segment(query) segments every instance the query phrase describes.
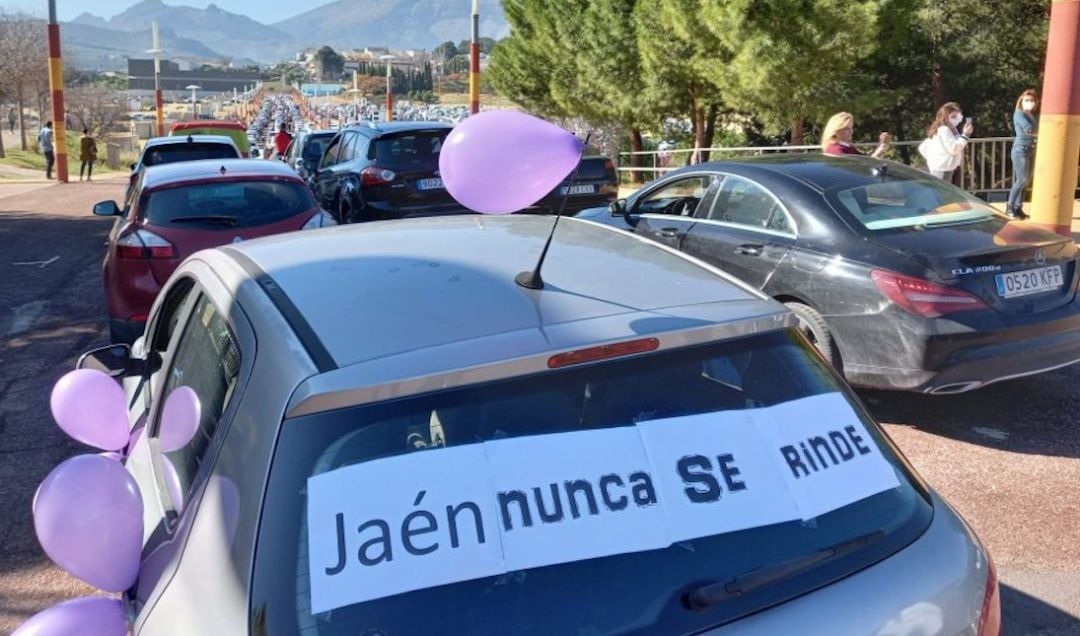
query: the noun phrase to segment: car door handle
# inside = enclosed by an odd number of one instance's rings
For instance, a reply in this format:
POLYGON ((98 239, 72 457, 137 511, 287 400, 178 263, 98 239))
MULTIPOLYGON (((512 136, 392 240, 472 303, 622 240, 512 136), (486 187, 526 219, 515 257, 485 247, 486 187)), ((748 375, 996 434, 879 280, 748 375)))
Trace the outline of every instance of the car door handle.
POLYGON ((749 256, 760 256, 763 250, 763 246, 759 244, 744 244, 737 247, 735 251, 737 254, 749 256))
POLYGON ((673 227, 666 227, 658 230, 658 234, 662 237, 667 238, 672 238, 677 237, 680 233, 680 229, 673 227))

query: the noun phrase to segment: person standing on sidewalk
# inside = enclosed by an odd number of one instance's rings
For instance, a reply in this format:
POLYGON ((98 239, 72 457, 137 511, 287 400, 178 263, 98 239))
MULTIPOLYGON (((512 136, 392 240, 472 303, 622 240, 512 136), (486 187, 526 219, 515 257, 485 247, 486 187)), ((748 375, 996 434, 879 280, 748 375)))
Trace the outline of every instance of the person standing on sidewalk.
POLYGON ((1034 148, 1037 124, 1033 114, 1037 104, 1036 92, 1030 89, 1023 92, 1018 99, 1013 115, 1013 122, 1015 136, 1011 152, 1011 157, 1013 168, 1013 180, 1005 213, 1010 217, 1021 220, 1029 217, 1022 209, 1025 190, 1031 181, 1034 148))
MULTIPOLYGON (((860 151, 851 144, 853 133, 853 116, 845 111, 833 115, 828 121, 822 134, 821 145, 823 154, 838 156, 847 155, 863 155, 860 151)), ((889 149, 890 136, 886 131, 879 134, 878 145, 870 156, 875 159, 881 159, 889 149)))
POLYGON ((951 184, 955 170, 962 164, 964 152, 973 131, 973 126, 970 121, 966 122, 961 130, 961 125, 964 121, 962 110, 956 102, 948 102, 939 109, 934 121, 927 129, 926 138, 917 148, 926 161, 929 173, 951 184))
POLYGON ((52 169, 54 164, 55 158, 53 140, 53 131, 52 129, 53 123, 51 120, 46 122, 45 126, 39 131, 38 138, 38 144, 46 159, 46 175, 47 179, 52 179, 52 169))
POLYGON ((81 163, 80 170, 80 182, 83 178, 83 172, 86 171, 86 181, 92 181, 92 171, 94 163, 97 159, 97 148, 95 139, 89 133, 89 129, 83 128, 83 136, 80 142, 80 159, 81 163))
POLYGON ((17 118, 15 108, 10 108, 7 115, 9 126, 9 131, 14 134, 16 121, 17 118))

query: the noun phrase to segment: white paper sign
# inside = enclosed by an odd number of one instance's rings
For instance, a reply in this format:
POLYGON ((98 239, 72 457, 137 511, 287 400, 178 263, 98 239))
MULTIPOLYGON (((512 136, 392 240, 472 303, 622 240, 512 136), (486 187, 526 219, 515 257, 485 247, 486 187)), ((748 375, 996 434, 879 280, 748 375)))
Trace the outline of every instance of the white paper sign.
POLYGON ((883 457, 862 423, 841 394, 830 393, 787 402, 767 409, 746 411, 793 496, 802 518, 808 520, 900 485, 894 469, 883 457))
POLYGON ((663 501, 679 503, 665 506, 673 542, 799 519, 799 511, 785 483, 755 432, 745 409, 642 422, 638 424, 652 466, 665 468, 657 471, 657 484, 663 501))
POLYGON ((843 396, 834 392, 764 408, 712 413, 638 423, 632 426, 505 439, 373 460, 315 476, 308 480, 308 551, 312 613, 411 591, 536 567, 668 547, 673 542, 815 517, 899 485, 899 479, 843 396))
POLYGON ((650 466, 637 430, 632 426, 501 440, 484 444, 499 510, 505 561, 508 572, 623 553, 662 548, 671 543, 664 513, 659 503, 650 466))
POLYGON ((308 481, 308 538, 312 613, 423 588, 504 573, 499 533, 494 524, 496 517, 482 444, 476 444, 403 455, 357 464, 312 477, 308 481))

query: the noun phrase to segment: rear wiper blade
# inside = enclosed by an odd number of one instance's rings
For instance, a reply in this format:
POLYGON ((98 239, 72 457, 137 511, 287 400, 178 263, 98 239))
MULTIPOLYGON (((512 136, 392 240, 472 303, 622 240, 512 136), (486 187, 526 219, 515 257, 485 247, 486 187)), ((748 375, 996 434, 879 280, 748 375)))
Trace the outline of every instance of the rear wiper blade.
POLYGON ((199 215, 195 216, 187 216, 174 218, 169 221, 174 223, 205 222, 218 223, 230 226, 235 226, 238 222, 236 217, 220 215, 199 215))
POLYGON ((687 606, 695 610, 705 610, 725 601, 736 599, 755 590, 778 582, 804 572, 825 562, 856 551, 883 540, 886 535, 881 531, 876 531, 842 542, 826 548, 778 563, 741 574, 725 582, 708 584, 690 591, 685 598, 687 606))

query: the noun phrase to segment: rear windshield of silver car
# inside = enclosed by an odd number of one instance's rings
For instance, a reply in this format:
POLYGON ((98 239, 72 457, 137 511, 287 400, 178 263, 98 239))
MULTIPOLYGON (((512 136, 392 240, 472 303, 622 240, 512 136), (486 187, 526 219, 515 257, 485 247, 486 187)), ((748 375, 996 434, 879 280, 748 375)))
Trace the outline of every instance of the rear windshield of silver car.
POLYGON ((182 184, 154 190, 144 195, 140 202, 139 215, 153 225, 193 229, 217 229, 224 230, 259 226, 280 221, 298 215, 315 207, 313 196, 305 185, 296 181, 280 179, 225 180, 192 184, 182 184))
POLYGON ((164 144, 147 149, 142 158, 142 165, 147 166, 154 166, 183 161, 191 161, 207 159, 215 159, 238 158, 239 154, 233 146, 221 143, 189 142, 191 143, 178 143, 164 144))
POLYGON ((892 179, 885 176, 881 181, 853 187, 840 188, 828 192, 827 196, 837 209, 867 230, 875 231, 905 229, 921 229, 938 225, 962 224, 985 221, 995 215, 995 210, 985 202, 944 181, 929 176, 919 180, 892 179))
MULTIPOLYGON (((567 368, 542 374, 317 414, 284 421, 276 447, 258 537, 250 612, 254 634, 352 635, 357 634, 658 634, 692 633, 729 622, 809 592, 877 563, 915 540, 931 522, 932 504, 872 420, 853 402, 848 390, 795 333, 779 331, 731 341, 567 368), (507 443, 533 449, 535 440, 577 440, 594 445, 594 459, 570 462, 566 470, 578 473, 590 487, 568 479, 523 490, 509 517, 485 525, 486 539, 498 545, 500 532, 521 528, 527 508, 535 527, 643 506, 670 504, 644 486, 641 475, 600 475, 621 452, 602 441, 645 426, 661 441, 698 429, 703 440, 716 432, 693 426, 730 426, 745 415, 764 415, 803 401, 832 401, 867 434, 857 443, 875 455, 894 486, 813 517, 730 531, 698 530, 699 536, 656 547, 516 569, 459 581, 460 572, 436 561, 454 546, 475 547, 478 537, 465 505, 446 510, 430 495, 405 502, 403 512, 427 510, 441 533, 403 537, 419 518, 389 519, 382 526, 394 537, 384 546, 366 543, 378 522, 341 513, 339 550, 328 544, 330 559, 309 558, 309 503, 316 509, 314 482, 401 461, 431 462, 415 473, 440 484, 457 483, 460 473, 434 468, 446 454, 507 443), (317 600, 329 610, 312 612, 312 569, 317 576, 345 574, 334 601, 317 600), (398 584, 402 574, 420 578, 419 589, 388 595, 380 588, 398 584), (378 570, 387 557, 415 562, 389 577, 378 570), (424 577, 449 577, 450 583, 425 584, 424 577)), ((685 493, 718 505, 746 494, 738 487, 749 475, 730 472, 736 464, 721 446, 678 460, 693 467, 694 476, 685 493)), ((357 510, 393 490, 393 479, 369 479, 336 488, 330 498, 342 511, 357 510)), ((636 541, 644 526, 632 523, 597 539, 602 547, 636 541)), ((560 561, 560 552, 581 549, 581 541, 563 539, 536 546, 550 561, 560 561)), ((539 452, 522 456, 534 471, 568 463, 564 456, 539 452)), ((838 449, 835 457, 810 470, 811 456, 800 456, 810 471, 836 470, 845 455, 838 449)), ((774 424, 782 431, 808 425, 806 412, 774 424)))

